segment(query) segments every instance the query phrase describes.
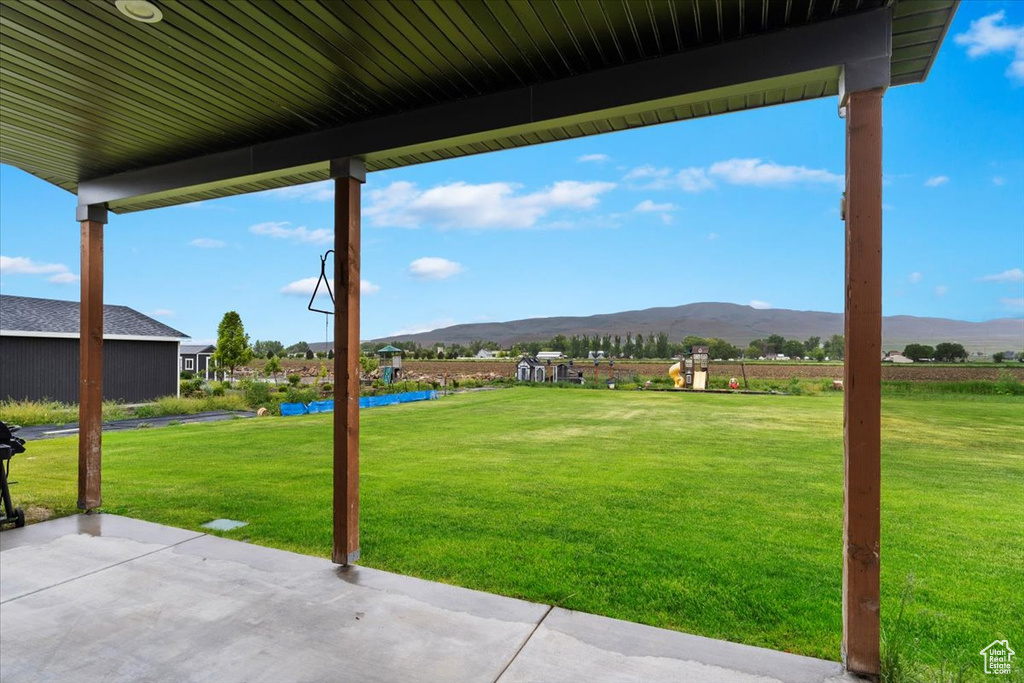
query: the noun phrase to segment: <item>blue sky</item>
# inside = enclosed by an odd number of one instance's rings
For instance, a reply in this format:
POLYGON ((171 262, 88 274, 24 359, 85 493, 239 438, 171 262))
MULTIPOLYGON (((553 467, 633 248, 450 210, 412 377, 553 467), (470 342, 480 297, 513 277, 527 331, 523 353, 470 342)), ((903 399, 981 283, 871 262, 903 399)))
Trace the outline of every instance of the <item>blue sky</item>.
MULTIPOLYGON (((362 337, 369 338, 460 323, 559 315, 581 315, 704 301, 725 301, 764 307, 842 311, 844 226, 837 216, 844 161, 844 127, 832 98, 370 174, 363 193, 362 337)), ((891 89, 884 99, 884 313, 983 320, 1024 314, 1024 2, 963 2, 927 83, 891 89)), ((319 254, 331 246, 333 214, 330 185, 312 185, 121 216, 112 216, 105 235, 107 302, 134 307, 202 341, 212 340, 224 311, 238 310, 252 339, 323 341, 324 316, 306 311, 310 280, 319 274, 319 254)), ((5 294, 78 300, 79 245, 74 196, 9 166, 0 167, 0 289, 5 294)))

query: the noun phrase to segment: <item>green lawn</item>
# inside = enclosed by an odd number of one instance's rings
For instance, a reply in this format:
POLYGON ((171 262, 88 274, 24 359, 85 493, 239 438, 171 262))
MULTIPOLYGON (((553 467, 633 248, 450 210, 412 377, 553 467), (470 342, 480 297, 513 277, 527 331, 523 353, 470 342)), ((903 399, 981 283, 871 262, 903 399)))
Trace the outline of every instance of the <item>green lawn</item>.
MULTIPOLYGON (((710 395, 522 388, 451 396, 440 401, 367 410, 362 413, 362 560, 368 566, 718 638, 833 659, 839 657, 842 493, 842 405, 840 397, 710 395)), ((883 619, 894 614, 909 574, 916 585, 908 619, 925 661, 959 661, 980 672, 978 651, 997 637, 1024 644, 1024 517, 1020 512, 1024 491, 1024 400, 1014 396, 886 398, 884 405, 882 581, 883 619)), ((104 510, 187 528, 221 516, 251 523, 224 536, 327 557, 330 548, 331 416, 319 415, 173 427, 104 435, 104 510)), ((17 503, 70 512, 75 501, 76 440, 36 441, 13 463, 17 503)))

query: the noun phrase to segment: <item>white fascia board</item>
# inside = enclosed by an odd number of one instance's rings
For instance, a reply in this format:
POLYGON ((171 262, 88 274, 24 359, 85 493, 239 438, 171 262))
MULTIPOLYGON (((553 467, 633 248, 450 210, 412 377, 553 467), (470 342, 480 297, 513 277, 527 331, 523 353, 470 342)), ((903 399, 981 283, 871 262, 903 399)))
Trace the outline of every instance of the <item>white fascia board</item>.
MULTIPOLYGON (((0 330, 0 336, 46 338, 71 339, 80 339, 79 333, 67 333, 40 331, 0 330)), ((104 334, 103 339, 108 340, 142 341, 165 342, 175 342, 180 343, 183 338, 178 337, 162 336, 126 335, 116 334, 104 334)))

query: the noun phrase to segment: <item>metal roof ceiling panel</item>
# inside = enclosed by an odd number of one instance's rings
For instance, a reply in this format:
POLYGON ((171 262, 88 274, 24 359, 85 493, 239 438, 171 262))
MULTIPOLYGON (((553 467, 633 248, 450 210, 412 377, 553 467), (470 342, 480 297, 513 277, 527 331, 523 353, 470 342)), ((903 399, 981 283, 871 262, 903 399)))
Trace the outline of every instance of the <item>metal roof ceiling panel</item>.
POLYGON ((685 69, 723 76, 726 69, 743 82, 766 79, 759 51, 724 66, 722 45, 799 43, 808 26, 840 25, 848 18, 886 11, 893 85, 923 81, 956 11, 956 0, 587 0, 306 0, 242 0, 214 3, 157 0, 164 17, 158 24, 135 23, 119 13, 112 0, 55 3, 38 0, 0 0, 0 159, 69 190, 119 177, 123 190, 131 174, 143 174, 147 189, 108 200, 113 211, 133 211, 326 177, 326 161, 287 151, 317 141, 323 153, 364 155, 371 170, 539 142, 831 95, 840 65, 796 59, 787 82, 726 92, 710 86, 702 99, 682 90, 697 77, 658 69, 658 65, 686 55, 685 69), (215 159, 232 159, 218 178, 183 180, 189 160, 203 167, 215 159), (608 83, 636 99, 625 109, 606 106, 608 83), (491 128, 461 136, 458 119, 482 116, 491 128), (675 102, 651 82, 680 83, 675 102), (340 141, 359 136, 378 145, 370 150, 340 141), (156 173, 176 177, 178 185, 150 182, 156 173), (399 133, 380 133, 384 125, 399 127, 399 133), (447 106, 447 119, 429 112, 447 106), (830 73, 806 76, 826 65, 830 73))

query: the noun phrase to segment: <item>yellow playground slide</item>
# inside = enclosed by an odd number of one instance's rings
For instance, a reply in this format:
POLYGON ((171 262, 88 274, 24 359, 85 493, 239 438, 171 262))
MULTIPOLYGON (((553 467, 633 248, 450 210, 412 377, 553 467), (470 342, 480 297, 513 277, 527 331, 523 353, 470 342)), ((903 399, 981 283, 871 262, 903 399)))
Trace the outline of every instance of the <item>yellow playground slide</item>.
POLYGON ((669 376, 673 379, 675 388, 685 388, 685 379, 681 370, 681 362, 677 362, 671 366, 668 372, 669 376))

